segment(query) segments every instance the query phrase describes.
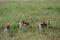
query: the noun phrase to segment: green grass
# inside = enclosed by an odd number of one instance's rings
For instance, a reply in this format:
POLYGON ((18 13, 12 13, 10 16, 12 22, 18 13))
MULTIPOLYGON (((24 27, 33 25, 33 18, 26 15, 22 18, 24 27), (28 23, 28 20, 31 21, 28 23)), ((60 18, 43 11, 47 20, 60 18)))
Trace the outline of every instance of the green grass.
POLYGON ((0 0, 0 40, 59 40, 60 38, 60 0, 0 0), (26 33, 26 29, 24 26, 19 34, 18 29, 18 21, 21 20, 28 20, 31 19, 33 20, 33 22, 30 26, 29 24, 28 30, 26 33), (44 29, 44 33, 43 31, 41 35, 40 35, 38 27, 38 22, 40 21, 44 21, 42 20, 48 21, 46 20, 50 20, 50 25, 44 29), (9 36, 10 34, 10 37, 5 37, 5 34, 4 36, 2 29, 3 31, 3 26, 6 22, 10 22, 11 27, 9 28, 11 28, 10 32, 9 36))

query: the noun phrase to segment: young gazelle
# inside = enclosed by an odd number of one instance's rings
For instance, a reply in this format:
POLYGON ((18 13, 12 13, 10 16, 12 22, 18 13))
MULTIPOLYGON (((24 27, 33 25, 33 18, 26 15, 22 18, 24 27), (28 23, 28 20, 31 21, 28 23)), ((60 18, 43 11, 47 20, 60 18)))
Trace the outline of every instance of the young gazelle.
POLYGON ((50 21, 46 22, 47 21, 41 21, 43 22, 39 22, 38 26, 39 24, 39 29, 40 31, 44 28, 50 24, 50 21))
POLYGON ((5 24, 3 29, 5 34, 7 34, 10 30, 10 23, 9 22, 5 24))
POLYGON ((20 20, 19 23, 19 29, 23 28, 21 27, 23 26, 28 26, 29 25, 34 21, 30 20, 20 20))

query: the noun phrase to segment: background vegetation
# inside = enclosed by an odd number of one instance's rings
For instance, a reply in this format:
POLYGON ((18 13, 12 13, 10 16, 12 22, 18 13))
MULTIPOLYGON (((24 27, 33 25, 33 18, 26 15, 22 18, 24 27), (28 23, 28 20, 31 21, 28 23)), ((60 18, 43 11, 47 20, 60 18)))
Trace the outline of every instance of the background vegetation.
POLYGON ((60 40, 60 0, 0 0, 0 40, 60 40), (18 32, 18 21, 21 20, 28 20, 31 19, 33 20, 33 23, 29 25, 28 30, 27 32, 26 29, 24 26, 21 31, 22 32, 18 32), (43 20, 47 21, 50 20, 50 25, 44 29, 44 33, 43 31, 41 35, 39 32, 40 32, 38 29, 38 23, 39 21, 43 21, 43 20), (3 34, 3 26, 6 22, 10 22, 11 28, 10 26, 11 30, 10 33, 8 37, 7 36, 3 34))

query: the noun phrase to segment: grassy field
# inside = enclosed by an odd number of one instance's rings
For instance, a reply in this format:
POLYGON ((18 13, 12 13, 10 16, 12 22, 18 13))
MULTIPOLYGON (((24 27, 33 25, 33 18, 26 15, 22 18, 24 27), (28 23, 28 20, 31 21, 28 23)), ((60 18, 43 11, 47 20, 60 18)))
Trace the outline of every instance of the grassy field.
POLYGON ((60 0, 0 0, 0 40, 60 40, 60 0), (18 21, 21 20, 28 20, 31 19, 33 20, 33 23, 30 25, 29 26, 28 30, 29 28, 28 32, 26 32, 26 28, 22 28, 21 32, 18 32, 18 21), (50 20, 50 25, 44 29, 44 33, 43 31, 41 35, 39 32, 38 27, 38 22, 40 21, 44 21, 45 19, 45 21, 50 20), (11 31, 8 37, 7 36, 3 34, 3 26, 6 22, 10 22, 11 28, 10 26, 11 30, 11 31))

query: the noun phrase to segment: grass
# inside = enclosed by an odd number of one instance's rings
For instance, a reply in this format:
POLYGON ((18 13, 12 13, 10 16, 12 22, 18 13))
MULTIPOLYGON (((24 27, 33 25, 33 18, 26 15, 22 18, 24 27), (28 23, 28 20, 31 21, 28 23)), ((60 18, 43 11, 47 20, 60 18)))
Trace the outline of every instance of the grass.
POLYGON ((59 23, 60 19, 60 0, 0 0, 0 40, 59 40, 60 38, 60 21, 59 23), (21 20, 25 20, 23 19, 27 20, 32 19, 33 21, 34 22, 30 25, 29 25, 28 30, 26 33, 26 29, 24 26, 19 34, 18 29, 18 21, 21 20), (44 29, 44 33, 43 31, 42 34, 39 33, 38 24, 39 21, 44 21, 42 20, 48 21, 46 20, 50 20, 50 26, 49 26, 44 29), (9 36, 10 34, 10 37, 6 37, 3 33, 3 26, 6 22, 10 22, 11 27, 9 28, 11 28, 10 32, 9 36))

